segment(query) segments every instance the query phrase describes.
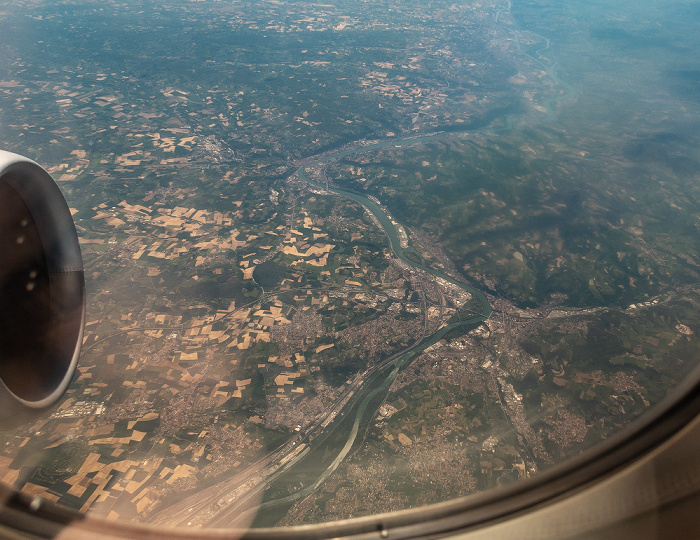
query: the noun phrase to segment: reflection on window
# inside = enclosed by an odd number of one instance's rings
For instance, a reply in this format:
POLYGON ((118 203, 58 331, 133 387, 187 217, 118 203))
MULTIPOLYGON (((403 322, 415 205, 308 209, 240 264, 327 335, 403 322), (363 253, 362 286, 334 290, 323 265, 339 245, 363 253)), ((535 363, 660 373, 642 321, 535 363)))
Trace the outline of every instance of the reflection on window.
POLYGON ((654 7, 506 2, 466 3, 409 1, 399 5, 346 0, 330 6, 294 2, 239 4, 167 2, 147 7, 128 2, 66 3, 29 8, 24 0, 7 7, 0 21, 3 145, 45 165, 67 197, 80 237, 87 287, 87 321, 78 373, 61 404, 44 419, 0 435, 0 480, 33 495, 112 518, 191 527, 280 526, 340 519, 427 505, 521 481, 604 440, 660 401, 696 364, 700 310, 696 131, 689 127, 698 110, 694 57, 699 33, 681 5, 654 7))

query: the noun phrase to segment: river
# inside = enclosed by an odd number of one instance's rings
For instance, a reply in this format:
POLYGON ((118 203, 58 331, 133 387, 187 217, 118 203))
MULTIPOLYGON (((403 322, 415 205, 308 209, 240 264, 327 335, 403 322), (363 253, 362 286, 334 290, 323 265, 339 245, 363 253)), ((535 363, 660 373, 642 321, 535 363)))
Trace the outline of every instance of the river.
MULTIPOLYGON (((252 521, 252 527, 273 527, 295 503, 316 491, 333 473, 354 449, 361 444, 362 437, 386 396, 397 375, 413 358, 457 328, 466 331, 477 326, 490 317, 493 310, 484 293, 436 269, 419 263, 406 256, 406 249, 402 248, 398 232, 381 206, 365 195, 316 182, 305 172, 310 168, 348 156, 389 147, 409 146, 455 135, 454 132, 437 132, 424 135, 388 139, 319 156, 299 168, 295 174, 299 179, 336 197, 348 198, 360 204, 375 216, 386 235, 395 256, 409 266, 456 285, 472 295, 480 304, 481 312, 468 319, 442 327, 413 346, 356 376, 330 411, 289 440, 284 446, 262 459, 252 473, 212 487, 197 496, 198 501, 186 500, 170 509, 168 517, 174 523, 189 519, 189 506, 201 510, 215 506, 220 509, 204 512, 208 516, 202 524, 211 527, 244 526, 252 521), (257 478, 243 494, 226 497, 225 493, 251 479, 253 475, 257 478), (262 496, 260 504, 253 502, 262 496)), ((561 89, 560 93, 542 101, 548 123, 556 118, 555 103, 574 96, 574 89, 556 75, 556 61, 548 62, 526 53, 521 47, 518 32, 513 31, 514 42, 518 52, 541 66, 555 85, 561 89)), ((490 126, 461 130, 470 133, 486 132, 493 133, 512 130, 513 117, 505 116, 502 127, 490 126)), ((545 46, 535 52, 536 56, 550 47, 549 39, 542 38, 545 46)), ((502 16, 500 9, 496 14, 496 23, 502 16)))
MULTIPOLYGON (((460 287, 478 300, 481 306, 481 313, 463 321, 445 326, 413 347, 388 360, 364 374, 365 378, 330 423, 323 427, 318 425, 301 437, 300 442, 306 445, 305 449, 266 480, 267 488, 260 507, 249 511, 257 513, 253 527, 274 526, 293 504, 317 490, 359 443, 358 438, 367 428, 387 395, 390 387, 400 370, 425 349, 436 343, 452 330, 460 327, 464 329, 473 328, 490 317, 493 309, 482 292, 435 269, 416 262, 407 257, 396 229, 380 205, 362 194, 318 183, 310 178, 306 171, 310 168, 355 154, 391 147, 408 146, 437 139, 454 133, 438 132, 419 136, 385 140, 325 155, 305 164, 296 171, 296 176, 309 184, 338 196, 351 199, 368 209, 377 219, 387 236, 394 254, 406 264, 460 287)), ((556 61, 546 62, 540 58, 528 54, 522 49, 517 31, 513 33, 517 51, 541 66, 555 85, 561 89, 559 95, 543 100, 542 105, 546 111, 546 122, 556 120, 556 103, 574 97, 574 87, 558 78, 556 61)), ((507 131, 513 128, 513 118, 507 115, 502 128, 484 127, 464 131, 473 133, 507 131)), ((536 51, 537 55, 550 48, 550 41, 544 37, 545 46, 536 51)))

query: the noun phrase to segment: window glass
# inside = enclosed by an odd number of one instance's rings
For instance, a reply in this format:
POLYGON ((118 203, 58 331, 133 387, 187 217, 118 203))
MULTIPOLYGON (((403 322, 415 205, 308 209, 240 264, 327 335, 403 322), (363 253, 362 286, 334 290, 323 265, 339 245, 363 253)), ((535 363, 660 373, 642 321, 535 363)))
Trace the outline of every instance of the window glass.
POLYGON ((658 403, 697 363, 700 302, 698 91, 698 6, 692 2, 439 0, 302 2, 17 0, 0 4, 0 146, 38 161, 54 176, 69 205, 80 237, 87 291, 86 322, 78 371, 62 402, 41 420, 0 434, 0 481, 32 495, 114 519, 180 527, 268 527, 320 522, 417 507, 519 482, 598 444, 658 403))

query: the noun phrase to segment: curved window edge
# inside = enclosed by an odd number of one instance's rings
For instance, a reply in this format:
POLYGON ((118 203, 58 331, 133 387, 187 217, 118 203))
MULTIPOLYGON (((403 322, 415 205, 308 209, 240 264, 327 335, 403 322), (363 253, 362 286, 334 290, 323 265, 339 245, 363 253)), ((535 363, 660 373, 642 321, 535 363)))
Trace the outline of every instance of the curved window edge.
MULTIPOLYGON (((413 538, 481 535, 490 530, 500 537, 494 528, 581 496, 597 485, 624 480, 626 474, 637 474, 634 486, 641 482, 654 485, 641 486, 628 503, 617 505, 619 514, 607 520, 624 521, 659 507, 700 492, 700 467, 695 472, 695 452, 700 442, 700 367, 698 367, 662 401, 627 427, 597 446, 529 479, 501 488, 419 508, 340 521, 280 528, 240 530, 206 529, 179 530, 129 522, 122 523, 78 512, 0 484, 0 531, 51 538, 67 532, 71 538, 83 534, 99 538, 149 537, 156 538, 201 538, 300 539, 341 537, 352 538, 413 538), (668 470, 669 463, 677 469, 663 482, 643 467, 656 471, 668 470)), ((577 518, 565 514, 563 523, 556 528, 547 516, 546 529, 556 530, 556 538, 569 537, 566 522, 573 535, 577 518)), ((582 502, 575 511, 590 513, 590 502, 582 502)))

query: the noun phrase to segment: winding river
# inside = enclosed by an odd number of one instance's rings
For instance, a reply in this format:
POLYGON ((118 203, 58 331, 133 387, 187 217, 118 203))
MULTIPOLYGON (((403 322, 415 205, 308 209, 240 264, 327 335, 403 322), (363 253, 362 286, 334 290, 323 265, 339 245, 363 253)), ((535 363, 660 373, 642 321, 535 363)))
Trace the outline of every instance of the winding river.
MULTIPOLYGON (((324 425, 315 425, 303 432, 295 443, 305 448, 267 479, 265 493, 260 506, 249 511, 257 513, 253 526, 259 527, 274 526, 280 517, 296 502, 316 491, 336 469, 353 449, 362 443, 357 439, 366 429, 389 392, 389 388, 398 374, 412 359, 456 328, 470 329, 491 317, 492 308, 484 294, 468 284, 458 281, 434 268, 421 264, 407 257, 406 249, 402 248, 398 233, 387 214, 380 205, 364 195, 319 183, 311 179, 307 173, 308 169, 352 155, 389 147, 408 146, 433 140, 453 134, 439 132, 421 136, 384 140, 374 143, 325 155, 299 168, 295 173, 300 179, 317 188, 359 203, 375 216, 388 238, 394 255, 410 267, 421 270, 461 288, 480 302, 481 312, 468 319, 445 326, 413 347, 387 360, 364 373, 342 408, 324 425)), ((513 32, 517 51, 541 66, 550 78, 561 91, 559 95, 543 100, 542 105, 546 111, 547 121, 553 121, 556 117, 555 105, 559 101, 571 98, 574 94, 574 88, 556 75, 556 61, 547 62, 523 52, 517 32, 513 32)), ((513 119, 508 115, 502 128, 489 127, 467 130, 471 133, 505 131, 512 129, 513 119)), ((542 38, 546 45, 535 53, 550 49, 548 38, 542 38)))
POLYGON ((416 345, 370 369, 345 405, 336 415, 331 423, 321 430, 317 427, 304 435, 298 443, 307 445, 304 451, 267 479, 268 487, 264 501, 257 510, 255 526, 273 526, 285 509, 317 489, 337 468, 356 445, 359 434, 367 428, 387 394, 391 385, 401 369, 414 357, 443 338, 447 333, 457 328, 473 328, 490 317, 492 309, 484 293, 433 268, 416 262, 407 257, 396 229, 386 213, 379 204, 360 194, 321 184, 312 180, 305 172, 308 168, 346 156, 390 146, 415 144, 440 137, 442 132, 419 137, 385 141, 325 156, 303 166, 296 171, 298 177, 313 186, 356 201, 366 208, 376 217, 388 238, 392 250, 397 257, 409 266, 429 273, 463 289, 479 301, 482 312, 466 319, 443 327, 416 345), (300 486, 297 490, 289 493, 290 486, 300 486), (264 512, 274 506, 276 512, 264 512))

